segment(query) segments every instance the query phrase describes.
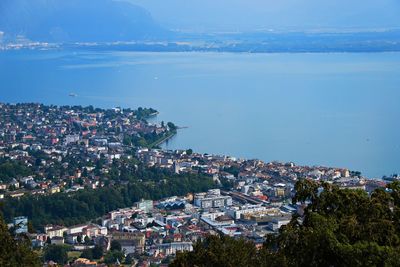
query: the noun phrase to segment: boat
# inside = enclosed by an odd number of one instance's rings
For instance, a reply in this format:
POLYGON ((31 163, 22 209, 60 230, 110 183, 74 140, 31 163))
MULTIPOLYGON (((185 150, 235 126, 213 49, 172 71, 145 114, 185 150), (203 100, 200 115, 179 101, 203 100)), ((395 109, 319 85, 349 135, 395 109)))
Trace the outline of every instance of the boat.
POLYGON ((79 96, 75 93, 70 93, 69 96, 72 97, 76 97, 79 96))

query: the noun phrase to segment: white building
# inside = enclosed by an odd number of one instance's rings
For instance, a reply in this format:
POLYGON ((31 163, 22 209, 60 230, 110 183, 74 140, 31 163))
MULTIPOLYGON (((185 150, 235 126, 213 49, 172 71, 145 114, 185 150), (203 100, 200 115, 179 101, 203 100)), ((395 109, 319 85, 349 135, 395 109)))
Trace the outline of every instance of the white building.
POLYGON ((229 196, 222 196, 219 189, 213 189, 211 190, 210 190, 206 193, 201 193, 195 194, 194 199, 194 205, 198 207, 206 209, 209 208, 217 208, 229 206, 232 206, 232 198, 229 196))
POLYGON ((162 254, 167 256, 172 255, 176 255, 177 252, 192 251, 193 251, 193 243, 191 242, 179 242, 177 243, 171 243, 161 244, 157 245, 157 249, 156 254, 158 254, 162 253, 162 254))

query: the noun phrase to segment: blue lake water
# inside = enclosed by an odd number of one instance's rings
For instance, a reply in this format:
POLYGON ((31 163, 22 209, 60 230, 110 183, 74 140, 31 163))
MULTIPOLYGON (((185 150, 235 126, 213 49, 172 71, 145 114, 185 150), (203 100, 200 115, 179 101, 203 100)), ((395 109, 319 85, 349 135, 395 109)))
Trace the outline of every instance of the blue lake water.
POLYGON ((154 107, 162 113, 156 120, 172 121, 190 128, 182 130, 164 146, 171 149, 182 149, 191 148, 199 152, 226 154, 238 157, 257 158, 265 160, 293 161, 298 164, 335 166, 358 170, 370 177, 380 177, 385 174, 400 172, 400 53, 331 54, 247 54, 209 53, 150 53, 116 52, 48 51, 0 52, 0 102, 40 102, 50 104, 74 104, 107 107, 121 106, 134 108, 140 106, 154 107), (69 93, 77 93, 78 97, 69 97, 69 93))

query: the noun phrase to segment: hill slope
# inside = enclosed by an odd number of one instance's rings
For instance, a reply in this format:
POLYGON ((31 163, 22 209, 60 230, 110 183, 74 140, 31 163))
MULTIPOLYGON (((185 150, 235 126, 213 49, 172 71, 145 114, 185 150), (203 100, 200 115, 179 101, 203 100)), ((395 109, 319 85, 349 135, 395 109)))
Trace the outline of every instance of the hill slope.
POLYGON ((155 23, 149 13, 144 9, 126 2, 109 0, 22 0, 2 0, 0 3, 0 31, 3 31, 10 39, 18 35, 22 35, 32 40, 56 42, 85 42, 108 41, 123 41, 156 39, 165 37, 168 32, 155 23))

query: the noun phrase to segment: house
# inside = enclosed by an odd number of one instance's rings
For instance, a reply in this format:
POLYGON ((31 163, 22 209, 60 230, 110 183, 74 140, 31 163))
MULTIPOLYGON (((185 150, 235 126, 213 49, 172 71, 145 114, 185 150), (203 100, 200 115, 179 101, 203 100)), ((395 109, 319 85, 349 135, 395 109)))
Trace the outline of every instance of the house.
POLYGON ((96 267, 98 266, 96 262, 91 261, 88 259, 80 258, 76 260, 75 261, 72 265, 72 267, 96 267))
POLYGON ((69 244, 73 245, 78 243, 78 237, 82 235, 80 234, 76 233, 78 234, 72 234, 66 235, 65 240, 66 243, 69 244))
POLYGON ((10 181, 9 186, 10 187, 14 187, 12 188, 18 189, 20 187, 20 183, 14 178, 10 181))
POLYGON ((59 193, 60 191, 60 187, 58 186, 54 186, 49 189, 49 193, 52 194, 59 193))
POLYGON ((14 191, 16 192, 12 192, 8 195, 12 198, 19 198, 25 195, 25 192, 21 191, 14 191))
POLYGON ((54 237, 63 237, 65 232, 69 229, 68 228, 61 226, 46 225, 44 229, 46 234, 47 234, 50 239, 52 239, 54 237))
POLYGON ((58 245, 63 245, 64 243, 64 238, 62 237, 56 236, 52 238, 51 239, 51 244, 58 245))
POLYGON ((106 236, 108 233, 108 231, 106 227, 99 226, 99 225, 92 224, 88 226, 84 228, 83 227, 82 233, 84 236, 88 236, 90 238, 94 238, 98 236, 106 236))

